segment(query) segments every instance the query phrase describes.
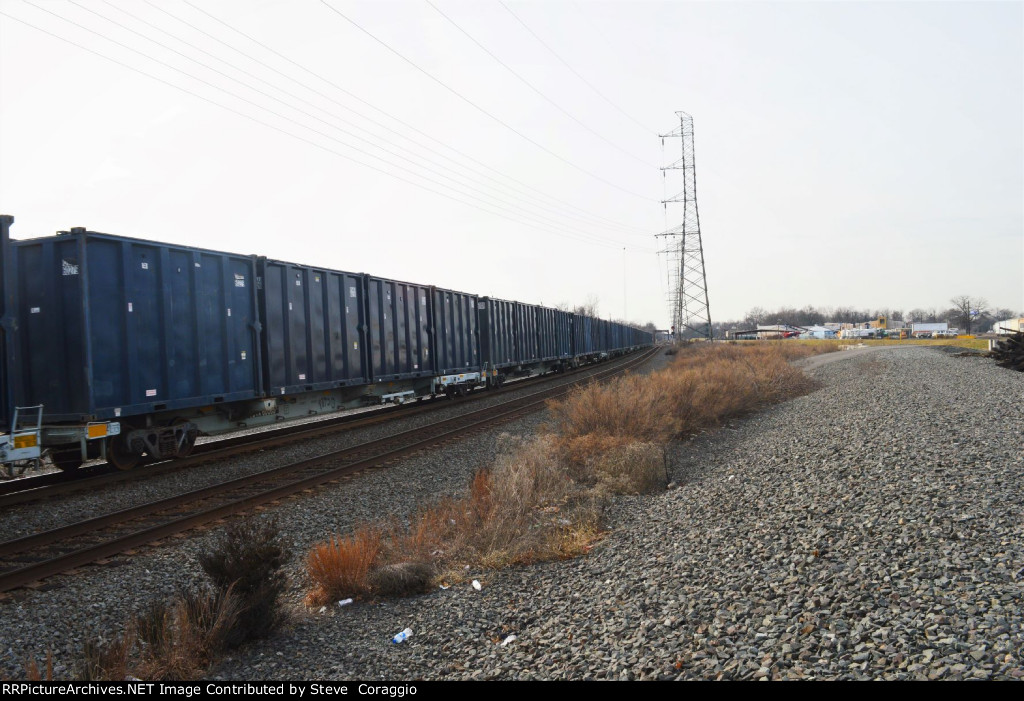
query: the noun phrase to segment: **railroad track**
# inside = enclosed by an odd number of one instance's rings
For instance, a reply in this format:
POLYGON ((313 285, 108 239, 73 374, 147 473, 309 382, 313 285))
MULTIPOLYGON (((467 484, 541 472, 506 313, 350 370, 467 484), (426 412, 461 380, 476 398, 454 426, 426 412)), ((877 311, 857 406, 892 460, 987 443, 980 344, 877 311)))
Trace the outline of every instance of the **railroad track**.
MULTIPOLYGON (((396 418, 411 417, 434 409, 439 402, 452 407, 451 401, 443 397, 417 402, 307 423, 292 424, 254 434, 226 438, 197 445, 191 456, 144 465, 130 471, 123 471, 103 463, 85 466, 73 472, 52 473, 0 482, 0 508, 22 504, 80 491, 96 489, 128 480, 145 479, 197 466, 215 460, 221 460, 249 452, 282 446, 299 441, 322 437, 332 433, 375 425, 396 418)), ((534 384, 542 384, 577 374, 587 376, 630 362, 631 355, 611 365, 585 366, 565 374, 538 376, 513 382, 496 391, 479 391, 457 401, 460 406, 534 384)))
POLYGON ((439 421, 379 439, 176 496, 0 544, 0 592, 10 591, 71 570, 259 506, 282 499, 369 468, 385 465, 402 458, 542 409, 547 401, 565 396, 574 387, 585 382, 609 377, 641 365, 657 353, 659 349, 652 349, 617 366, 608 368, 569 384, 542 390, 470 413, 439 421))

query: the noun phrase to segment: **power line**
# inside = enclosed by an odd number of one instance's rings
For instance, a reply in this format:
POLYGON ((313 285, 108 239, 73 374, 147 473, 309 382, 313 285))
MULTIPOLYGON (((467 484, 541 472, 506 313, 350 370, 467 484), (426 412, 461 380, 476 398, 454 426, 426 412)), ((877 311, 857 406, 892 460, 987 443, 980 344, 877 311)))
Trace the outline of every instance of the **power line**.
MULTIPOLYGON (((181 1, 235 33, 378 113, 393 120, 407 129, 477 165, 491 170, 488 164, 461 150, 436 138, 413 125, 369 102, 306 66, 296 61, 187 0, 181 1)), ((325 98, 353 113, 390 132, 408 139, 408 137, 354 109, 291 77, 272 66, 242 51, 148 0, 143 0, 150 6, 249 59, 325 98)), ((625 230, 638 231, 638 227, 623 224, 578 207, 567 201, 553 196, 523 181, 499 171, 492 170, 495 174, 520 187, 506 186, 521 191, 528 190, 545 199, 577 212, 591 220, 606 223, 599 226, 611 226, 625 230)), ((483 171, 475 171, 483 177, 498 182, 496 178, 483 171)), ((417 144, 445 158, 455 161, 424 145, 417 144)))
MULTIPOLYGON (((448 193, 437 190, 395 173, 364 162, 298 134, 286 130, 236 109, 199 94, 119 60, 87 47, 72 40, 49 31, 0 10, 0 14, 38 31, 149 78, 261 125, 349 161, 406 183, 413 186, 485 212, 537 230, 552 233, 576 240, 580 238, 562 232, 519 220, 465 200, 448 193)), ((265 108, 260 108, 294 123, 299 123, 265 108)), ((614 248, 618 245, 596 242, 600 245, 604 245, 614 248)), ((88 31, 92 31, 69 20, 65 20, 88 31)), ((45 11, 49 11, 34 5, 26 0, 26 3, 45 11)))
POLYGON ((551 156, 594 179, 620 191, 643 200, 649 200, 650 198, 620 186, 573 162, 546 147, 509 124, 486 109, 471 100, 423 68, 328 3, 327 0, 321 0, 321 3, 392 53, 441 86, 494 121, 551 156))
POLYGON ((619 151, 648 167, 652 165, 642 158, 621 147, 587 125, 565 109, 540 90, 524 77, 508 65, 434 4, 431 0, 424 1, 488 55, 543 99, 553 106, 577 124, 598 138, 619 151))
POLYGON ((604 94, 595 86, 577 71, 545 42, 517 15, 507 6, 503 0, 497 0, 508 13, 514 18, 544 47, 569 70, 596 93, 600 97, 611 105, 622 114, 646 131, 650 133, 657 134, 657 132, 649 128, 634 118, 604 94))
MULTIPOLYGON (((204 68, 208 69, 264 96, 274 100, 306 116, 316 120, 349 136, 357 139, 369 145, 399 158, 403 158, 402 154, 397 153, 389 149, 384 148, 356 134, 337 126, 306 111, 298 108, 283 100, 245 83, 223 72, 177 50, 136 31, 108 17, 89 8, 83 6, 74 0, 69 0, 70 3, 125 30, 143 38, 188 60, 204 68)), ((428 165, 419 164, 418 167, 446 179, 457 183, 463 187, 500 201, 506 204, 511 204, 509 201, 484 192, 479 188, 470 183, 443 174, 428 165)), ((371 153, 344 141, 335 138, 312 129, 311 130, 358 152, 379 160, 390 166, 396 166, 401 168, 401 165, 393 162, 371 153)), ((535 214, 531 212, 527 213, 520 212, 519 215, 537 220, 549 222, 557 226, 566 226, 562 223, 544 216, 535 214)), ((589 232, 585 232, 570 226, 569 228, 573 229, 579 233, 586 239, 591 239, 597 241, 603 241, 609 243, 617 243, 617 241, 597 236, 589 232)), ((183 73, 192 79, 203 80, 184 72, 148 55, 121 44, 120 45, 166 66, 183 73)), ((286 95, 310 105, 316 107, 298 96, 283 90, 286 95)), ((244 100, 246 99, 229 91, 219 88, 233 97, 244 100)), ((489 204, 505 211, 512 211, 500 205, 495 205, 493 202, 489 204)), ((194 48, 199 48, 175 37, 173 37, 194 48)), ((114 41, 114 43, 119 43, 101 34, 97 34, 110 41, 114 41)), ((253 105, 263 109, 263 106, 249 101, 253 105)), ((233 68, 238 68, 226 62, 227 61, 221 61, 233 68)), ((72 23, 89 31, 94 31, 81 26, 73 22, 72 23)), ((45 10, 56 16, 60 16, 48 10, 45 10)), ((271 112, 278 116, 284 116, 277 113, 271 112)), ((308 129, 308 125, 300 125, 308 129)), ((271 84, 258 79, 270 86, 271 84)), ((66 21, 70 22, 72 21, 62 17, 66 21)), ((216 87, 209 83, 206 83, 212 87, 216 87)), ((134 16, 126 12, 130 16, 134 16)), ((420 177, 424 176, 416 174, 420 177)), ((140 19, 139 21, 146 22, 140 19)))

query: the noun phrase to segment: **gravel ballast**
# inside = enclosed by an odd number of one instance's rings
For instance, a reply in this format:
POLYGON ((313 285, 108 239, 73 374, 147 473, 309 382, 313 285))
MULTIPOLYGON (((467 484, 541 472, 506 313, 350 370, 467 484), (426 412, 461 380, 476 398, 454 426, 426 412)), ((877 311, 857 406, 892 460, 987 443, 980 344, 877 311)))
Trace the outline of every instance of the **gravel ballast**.
MULTIPOLYGON (((292 627, 223 661, 208 674, 215 679, 376 679, 939 678, 1016 678, 1024 676, 1024 536, 1023 375, 998 368, 988 360, 958 357, 927 349, 894 347, 812 369, 823 389, 672 448, 672 477, 679 487, 652 497, 620 497, 610 509, 611 532, 585 557, 561 563, 466 575, 483 583, 481 592, 464 584, 416 598, 297 612, 292 627), (398 646, 390 643, 391 636, 409 626, 414 635, 398 646)), ((126 614, 200 576, 194 554, 208 546, 215 532, 136 557, 125 567, 106 568, 0 605, 6 655, 0 674, 18 676, 25 656, 53 647, 58 664, 78 654, 83 636, 119 630, 126 614)), ((492 456, 495 431, 480 435, 481 447, 462 442, 275 508, 298 554, 322 536, 383 513, 409 514, 421 501, 461 490, 472 471, 492 456)), ((530 432, 541 419, 532 416, 500 430, 530 432)), ((300 600, 302 583, 297 575, 291 598, 300 600)))

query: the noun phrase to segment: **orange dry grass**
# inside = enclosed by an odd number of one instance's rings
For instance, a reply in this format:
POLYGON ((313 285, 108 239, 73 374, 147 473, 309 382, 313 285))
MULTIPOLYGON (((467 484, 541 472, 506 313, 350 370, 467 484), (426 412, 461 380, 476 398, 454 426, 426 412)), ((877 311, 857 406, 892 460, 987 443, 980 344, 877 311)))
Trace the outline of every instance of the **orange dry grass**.
POLYGON ((683 350, 668 368, 648 376, 627 376, 602 385, 593 384, 574 391, 565 401, 553 404, 559 455, 573 465, 586 465, 608 452, 633 443, 664 443, 676 437, 692 434, 719 424, 726 419, 747 413, 768 404, 805 393, 811 386, 806 376, 788 362, 834 348, 767 343, 754 346, 720 344, 683 350))
POLYGON ((357 529, 351 536, 345 537, 336 536, 323 543, 313 546, 307 558, 307 571, 313 583, 314 587, 307 597, 308 604, 320 605, 335 600, 363 595, 368 591, 367 576, 381 549, 382 532, 379 528, 363 527, 357 529))

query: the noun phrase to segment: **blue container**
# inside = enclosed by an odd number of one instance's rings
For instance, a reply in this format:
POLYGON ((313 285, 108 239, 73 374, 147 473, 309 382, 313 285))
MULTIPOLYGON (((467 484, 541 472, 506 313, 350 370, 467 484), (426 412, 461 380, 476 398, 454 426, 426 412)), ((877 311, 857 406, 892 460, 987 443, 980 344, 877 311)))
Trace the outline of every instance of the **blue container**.
POLYGON ((431 291, 432 299, 432 318, 434 358, 434 373, 440 375, 469 372, 478 372, 481 368, 481 357, 478 312, 479 298, 475 295, 432 287, 431 291))
POLYGON ((432 374, 433 358, 431 345, 429 304, 430 288, 426 286, 383 279, 367 275, 364 282, 367 301, 369 336, 367 340, 370 376, 371 382, 379 382, 424 377, 432 374))
POLYGON ((516 350, 518 359, 521 364, 531 364, 541 360, 541 331, 540 308, 534 305, 515 302, 515 320, 516 350))
POLYGON ((20 405, 43 404, 48 422, 110 419, 252 398, 260 396, 260 366, 254 258, 73 229, 57 236, 15 242, 20 327, 18 337, 23 379, 18 399, 20 405))
POLYGON ((478 305, 482 358, 484 365, 490 368, 501 368, 519 365, 519 352, 517 348, 517 322, 516 307, 518 303, 485 297, 480 299, 478 305))
POLYGON ((365 336, 365 295, 363 275, 298 265, 261 258, 257 265, 262 290, 259 296, 263 332, 264 386, 269 395, 282 395, 368 383, 365 336))
POLYGON ((9 215, 0 215, 0 434, 9 428, 9 418, 13 412, 13 389, 8 380, 19 375, 15 365, 13 338, 9 337, 15 326, 13 312, 16 308, 16 302, 13 296, 15 288, 13 282, 16 270, 13 258, 13 248, 10 244, 9 231, 14 219, 9 215))

